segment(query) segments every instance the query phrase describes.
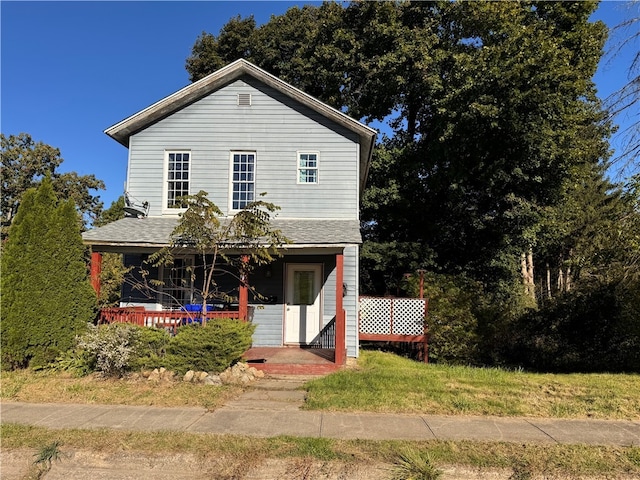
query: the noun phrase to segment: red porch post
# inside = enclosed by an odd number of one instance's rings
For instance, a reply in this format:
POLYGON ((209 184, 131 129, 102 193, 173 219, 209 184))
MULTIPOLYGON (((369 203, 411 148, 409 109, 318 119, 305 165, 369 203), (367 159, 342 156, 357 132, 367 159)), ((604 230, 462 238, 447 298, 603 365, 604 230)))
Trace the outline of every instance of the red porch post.
POLYGON ((343 306, 343 293, 344 271, 344 255, 341 253, 336 254, 336 320, 335 329, 335 352, 334 363, 341 365, 346 362, 346 333, 345 316, 343 306))
POLYGON ((90 274, 91 284, 98 297, 100 294, 100 287, 101 289, 100 279, 102 260, 102 254, 98 252, 92 252, 91 257, 90 274))
MULTIPOLYGON (((241 281, 239 289, 239 316, 242 321, 248 321, 248 298, 247 275, 246 271, 243 267, 243 271, 241 273, 241 281)), ((247 264, 249 260, 248 255, 242 256, 242 261, 243 265, 247 264)))

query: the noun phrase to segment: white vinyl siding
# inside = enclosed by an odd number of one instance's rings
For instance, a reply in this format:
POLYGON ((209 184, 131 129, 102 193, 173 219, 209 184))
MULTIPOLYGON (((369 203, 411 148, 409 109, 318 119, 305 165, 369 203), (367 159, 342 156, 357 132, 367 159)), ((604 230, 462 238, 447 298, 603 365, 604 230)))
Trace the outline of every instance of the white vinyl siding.
POLYGON ((266 192, 265 200, 281 207, 278 218, 320 218, 357 219, 359 207, 358 176, 359 153, 356 134, 328 121, 319 114, 299 105, 278 92, 246 77, 230 84, 133 135, 130 141, 130 156, 127 189, 132 196, 150 203, 150 216, 177 214, 175 209, 166 209, 166 194, 163 198, 163 159, 166 151, 176 151, 188 147, 191 153, 189 187, 191 194, 203 190, 209 193, 208 197, 226 214, 232 214, 231 195, 231 171, 230 152, 248 149, 256 154, 255 194, 266 192), (317 152, 319 161, 318 184, 298 184, 298 170, 294 163, 298 153, 317 152), (239 93, 249 93, 252 97, 251 108, 241 108, 237 105, 239 93))

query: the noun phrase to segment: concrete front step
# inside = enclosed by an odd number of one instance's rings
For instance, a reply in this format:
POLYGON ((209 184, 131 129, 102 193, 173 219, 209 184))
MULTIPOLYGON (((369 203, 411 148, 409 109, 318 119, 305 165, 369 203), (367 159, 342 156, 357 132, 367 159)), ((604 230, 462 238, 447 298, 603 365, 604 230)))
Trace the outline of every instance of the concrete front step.
POLYGON ((288 402, 264 400, 263 401, 253 400, 247 400, 237 399, 226 404, 219 410, 240 410, 244 411, 253 410, 263 410, 272 412, 283 411, 298 411, 303 403, 301 402, 288 402))
POLYGON ((243 393, 239 398, 244 400, 259 401, 297 402, 304 402, 306 397, 306 392, 298 390, 252 390, 243 393))
POLYGON ((341 369, 341 365, 331 363, 327 364, 288 364, 266 363, 250 363, 251 366, 268 374, 287 375, 291 375, 295 376, 302 375, 311 375, 315 376, 333 373, 341 369))
POLYGON ((257 381, 249 386, 247 390, 238 397, 226 403, 223 408, 249 410, 260 410, 283 411, 298 410, 304 403, 306 396, 306 392, 300 389, 308 379, 308 377, 283 377, 275 378, 269 377, 257 381))
POLYGON ((269 376, 250 384, 250 388, 254 390, 277 391, 292 391, 299 390, 308 381, 316 377, 294 377, 288 378, 284 377, 276 378, 269 376))

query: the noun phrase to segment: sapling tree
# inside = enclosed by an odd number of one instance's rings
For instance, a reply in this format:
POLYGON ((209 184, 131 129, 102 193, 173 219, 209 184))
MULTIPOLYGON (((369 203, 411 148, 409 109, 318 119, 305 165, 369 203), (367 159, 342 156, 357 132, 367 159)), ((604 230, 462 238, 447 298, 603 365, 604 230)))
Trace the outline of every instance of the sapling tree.
MULTIPOLYGON (((225 269, 224 272, 234 275, 243 285, 247 286, 247 275, 253 267, 270 263, 277 257, 281 256, 280 250, 288 241, 281 231, 272 227, 271 222, 272 216, 280 207, 262 200, 253 201, 229 219, 207 196, 207 192, 201 191, 196 194, 183 197, 182 204, 187 207, 178 224, 171 233, 170 244, 149 256, 145 264, 157 267, 173 267, 175 258, 187 254, 194 254, 199 260, 195 266, 186 266, 186 273, 192 285, 197 281, 196 268, 202 269, 201 284, 194 286, 194 292, 201 300, 203 318, 207 310, 207 303, 220 299, 222 295, 214 278, 215 274, 222 271, 222 264, 232 267, 232 271, 225 269)), ((148 281, 152 288, 161 289, 164 285, 163 281, 153 279, 148 281)), ((146 281, 149 276, 149 271, 143 269, 142 276, 146 281)))

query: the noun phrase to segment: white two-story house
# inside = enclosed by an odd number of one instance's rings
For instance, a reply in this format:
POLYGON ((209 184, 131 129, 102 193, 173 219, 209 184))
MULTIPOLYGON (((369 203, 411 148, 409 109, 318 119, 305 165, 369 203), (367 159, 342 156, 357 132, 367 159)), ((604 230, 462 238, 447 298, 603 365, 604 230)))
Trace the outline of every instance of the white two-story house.
MULTIPOLYGON (((366 180, 377 132, 244 60, 238 60, 108 128, 105 133, 128 149, 126 190, 130 198, 148 205, 141 213, 86 232, 82 238, 92 248, 95 272, 101 251, 123 253, 127 265, 139 266, 149 254, 169 243, 169 237, 179 218, 180 210, 175 208, 176 198, 204 190, 226 216, 232 216, 264 191, 266 200, 282 208, 272 222, 291 242, 283 251, 284 256, 273 263, 253 270, 249 282, 261 297, 250 294, 244 301, 240 292, 239 301, 254 306, 252 320, 257 326, 253 340, 254 346, 276 347, 314 344, 329 325, 335 333, 336 363, 358 355, 358 258, 360 242, 359 202, 366 180)), ((171 295, 146 295, 125 285, 120 307, 135 306, 150 311, 168 310, 195 301, 188 280, 173 283, 171 295)), ((168 276, 181 274, 160 269, 151 273, 167 284, 168 276)), ((177 266, 192 265, 198 258, 187 255, 177 260, 177 266)))

